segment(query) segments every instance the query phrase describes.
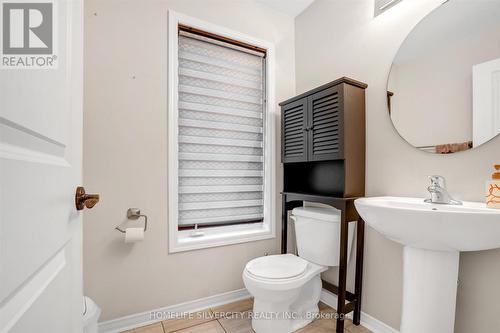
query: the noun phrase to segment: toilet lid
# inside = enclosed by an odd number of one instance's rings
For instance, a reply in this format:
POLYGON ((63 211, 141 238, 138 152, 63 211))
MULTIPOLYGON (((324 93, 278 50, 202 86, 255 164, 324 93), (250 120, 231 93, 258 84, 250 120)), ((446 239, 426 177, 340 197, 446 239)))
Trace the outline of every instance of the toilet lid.
POLYGON ((260 257, 250 261, 245 268, 252 274, 259 277, 270 279, 283 279, 292 278, 301 275, 306 269, 308 262, 301 258, 291 254, 287 254, 283 255, 275 255, 260 257))

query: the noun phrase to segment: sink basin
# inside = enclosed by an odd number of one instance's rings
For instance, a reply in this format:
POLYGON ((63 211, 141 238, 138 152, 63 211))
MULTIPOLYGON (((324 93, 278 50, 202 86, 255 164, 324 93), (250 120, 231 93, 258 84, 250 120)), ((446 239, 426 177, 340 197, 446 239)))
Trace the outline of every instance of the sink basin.
POLYGON ((500 210, 488 209, 484 203, 465 202, 461 205, 446 205, 426 203, 423 198, 388 197, 358 198, 355 205, 360 215, 367 224, 388 238, 404 245, 403 260, 403 301, 400 333, 453 333, 454 329, 459 258, 459 251, 476 251, 500 248, 500 210))
POLYGON ((387 197, 374 197, 372 198, 363 198, 356 200, 355 204, 358 211, 367 224, 390 239, 406 246, 426 249, 446 251, 477 251, 500 248, 500 210, 486 208, 485 203, 463 202, 463 205, 449 205, 425 203, 421 198, 387 197))

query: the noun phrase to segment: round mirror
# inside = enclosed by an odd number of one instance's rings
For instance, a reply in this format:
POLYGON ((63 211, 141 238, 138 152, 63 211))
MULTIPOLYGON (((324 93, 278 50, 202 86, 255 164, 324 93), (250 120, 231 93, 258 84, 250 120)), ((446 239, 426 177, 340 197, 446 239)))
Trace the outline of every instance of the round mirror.
POLYGON ((489 141, 500 133, 500 0, 475 1, 449 0, 423 19, 410 34, 401 47, 394 60, 388 82, 387 97, 390 116, 395 127, 402 137, 413 146, 425 151, 441 154, 453 153, 471 149, 489 141))

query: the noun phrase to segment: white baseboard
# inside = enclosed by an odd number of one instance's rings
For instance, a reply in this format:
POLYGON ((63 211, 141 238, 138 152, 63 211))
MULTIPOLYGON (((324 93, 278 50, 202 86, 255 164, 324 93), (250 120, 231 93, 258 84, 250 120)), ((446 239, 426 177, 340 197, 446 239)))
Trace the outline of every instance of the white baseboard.
POLYGON ((127 316, 114 319, 99 323, 99 333, 115 333, 155 323, 161 320, 162 318, 152 318, 152 313, 190 313, 221 305, 230 303, 249 298, 251 297, 246 289, 241 289, 208 297, 175 305, 165 307, 127 316))
MULTIPOLYGON (((363 312, 361 314, 361 325, 368 329, 374 333, 400 333, 399 331, 389 326, 375 318, 363 312)), ((334 294, 324 289, 323 288, 321 295, 321 301, 326 304, 333 308, 337 308, 337 296, 334 294)), ((352 319, 352 312, 347 315, 348 318, 352 319)))
MULTIPOLYGON (((204 298, 179 304, 118 318, 99 323, 99 333, 116 333, 135 328, 155 323, 163 318, 152 318, 152 313, 190 313, 221 305, 230 303, 245 299, 252 297, 245 288, 204 298)), ((361 324, 374 333, 398 333, 400 332, 369 315, 362 312, 361 317, 361 324)), ((323 288, 321 295, 321 301, 333 308, 337 308, 337 296, 323 288)), ((348 317, 352 317, 349 313, 348 317)))

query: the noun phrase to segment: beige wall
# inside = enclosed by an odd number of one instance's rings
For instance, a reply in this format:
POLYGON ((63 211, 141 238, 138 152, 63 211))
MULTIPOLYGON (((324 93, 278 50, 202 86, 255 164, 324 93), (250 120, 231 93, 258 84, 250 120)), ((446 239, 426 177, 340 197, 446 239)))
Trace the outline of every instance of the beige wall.
MULTIPOLYGON (((277 253, 279 246, 279 232, 276 239, 169 255, 167 239, 167 10, 170 9, 256 37, 274 42, 276 46, 276 97, 278 102, 294 95, 294 19, 249 0, 228 1, 218 0, 90 0, 85 2, 85 104, 84 127, 84 182, 87 189, 101 194, 102 201, 94 209, 86 211, 84 216, 84 271, 85 293, 94 299, 103 309, 101 321, 243 288, 241 274, 246 262, 265 253, 277 253), (130 207, 140 207, 149 217, 150 225, 144 242, 133 245, 124 244, 122 235, 113 228, 125 220, 126 209, 130 207)), ((280 189, 281 172, 276 177, 280 189)), ((281 214, 276 211, 276 223, 281 214)))
MULTIPOLYGON (((297 94, 343 75, 349 76, 368 83, 367 98, 367 195, 426 196, 427 176, 431 174, 441 174, 447 178, 450 191, 457 199, 483 201, 484 182, 490 176, 492 164, 500 162, 500 138, 495 139, 473 151, 446 156, 438 156, 419 151, 408 145, 397 133, 393 127, 386 108, 386 84, 392 61, 405 37, 416 23, 438 4, 440 0, 406 0, 373 20, 373 0, 318 0, 296 19, 296 72, 297 94)), ((461 254, 456 333, 500 331, 500 318, 498 314, 500 295, 500 264, 500 250, 461 254)), ((400 325, 402 278, 402 246, 385 239, 379 234, 368 227, 366 242, 363 311, 396 328, 400 325)))

